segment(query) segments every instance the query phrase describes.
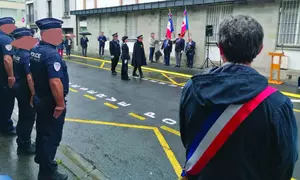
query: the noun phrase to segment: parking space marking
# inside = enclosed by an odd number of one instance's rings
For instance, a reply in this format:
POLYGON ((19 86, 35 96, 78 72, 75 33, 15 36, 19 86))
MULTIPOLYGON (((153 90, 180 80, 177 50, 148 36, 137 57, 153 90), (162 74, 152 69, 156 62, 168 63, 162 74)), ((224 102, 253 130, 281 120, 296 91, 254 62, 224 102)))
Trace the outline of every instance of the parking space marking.
POLYGON ((171 82, 172 82, 172 83, 177 85, 178 83, 164 73, 160 73, 165 77, 171 82))
POLYGON ((174 129, 170 128, 166 126, 161 126, 160 128, 164 130, 169 132, 178 136, 180 136, 180 132, 174 129))
POLYGON ((92 100, 96 100, 97 98, 93 96, 86 94, 84 94, 84 98, 85 97, 92 100))
POLYGON ((105 62, 103 61, 100 66, 100 68, 103 68, 105 64, 105 62))
POLYGON ((281 91, 281 93, 287 96, 296 98, 300 98, 300 94, 296 94, 287 92, 281 91))
POLYGON ((131 112, 130 114, 129 112, 129 115, 137 119, 141 120, 145 120, 146 118, 135 113, 131 112))
POLYGON ((76 89, 70 88, 68 89, 72 92, 78 92, 76 89))
POLYGON ((106 102, 103 104, 109 107, 114 109, 118 109, 119 107, 110 103, 106 102))
POLYGON ((175 155, 168 144, 164 137, 160 131, 157 127, 150 126, 146 126, 130 124, 126 124, 111 122, 100 121, 94 120, 85 120, 79 119, 67 118, 64 120, 71 122, 84 123, 91 124, 110 125, 108 126, 125 127, 130 128, 141 129, 152 130, 156 136, 167 157, 175 172, 178 177, 180 177, 182 169, 175 155))

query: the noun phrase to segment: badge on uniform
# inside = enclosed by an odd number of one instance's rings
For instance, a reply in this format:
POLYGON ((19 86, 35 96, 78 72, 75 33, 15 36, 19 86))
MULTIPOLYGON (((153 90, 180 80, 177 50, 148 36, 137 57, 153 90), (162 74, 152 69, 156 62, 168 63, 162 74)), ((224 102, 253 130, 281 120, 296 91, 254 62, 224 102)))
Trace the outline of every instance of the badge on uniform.
POLYGON ((61 67, 61 64, 59 62, 55 62, 54 65, 54 69, 57 71, 59 71, 61 67))
POLYGON ((12 50, 12 46, 9 44, 7 45, 5 45, 5 47, 7 51, 11 51, 12 50))

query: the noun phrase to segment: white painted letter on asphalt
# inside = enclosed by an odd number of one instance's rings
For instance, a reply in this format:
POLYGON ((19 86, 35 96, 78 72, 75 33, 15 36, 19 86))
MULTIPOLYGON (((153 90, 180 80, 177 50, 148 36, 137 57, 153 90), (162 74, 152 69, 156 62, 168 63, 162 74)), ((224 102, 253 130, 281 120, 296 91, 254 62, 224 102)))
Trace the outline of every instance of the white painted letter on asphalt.
POLYGON ((113 97, 109 98, 106 98, 106 100, 113 102, 114 102, 118 101, 113 97))
POLYGON ((87 88, 82 87, 82 88, 79 89, 85 91, 89 89, 87 88))
POLYGON ((97 92, 93 90, 87 91, 89 94, 96 94, 97 92))
POLYGON ((155 118, 155 113, 153 112, 146 112, 148 113, 144 113, 144 115, 152 118, 155 118))
POLYGON ((108 97, 104 94, 97 94, 96 96, 100 98, 108 97))
POLYGON ((72 85, 73 88, 79 88, 81 86, 74 84, 76 85, 72 85))
POLYGON ((125 102, 119 102, 118 105, 125 107, 130 106, 132 104, 128 104, 125 102))
POLYGON ((161 121, 167 124, 172 125, 176 124, 176 120, 175 122, 174 120, 167 118, 166 118, 161 121))

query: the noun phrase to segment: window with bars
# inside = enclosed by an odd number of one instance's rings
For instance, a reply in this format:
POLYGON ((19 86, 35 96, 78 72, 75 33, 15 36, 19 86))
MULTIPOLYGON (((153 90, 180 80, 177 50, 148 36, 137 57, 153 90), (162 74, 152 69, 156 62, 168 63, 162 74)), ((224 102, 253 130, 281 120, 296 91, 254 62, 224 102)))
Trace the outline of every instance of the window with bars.
POLYGON ((231 5, 220 5, 216 6, 212 6, 208 7, 207 12, 207 16, 206 25, 212 25, 213 27, 213 35, 214 36, 210 37, 210 42, 216 42, 218 38, 218 36, 219 26, 222 21, 223 20, 227 17, 231 15, 232 15, 233 10, 233 6, 231 5))
MULTIPOLYGON (((165 38, 167 25, 169 20, 169 15, 168 17, 169 11, 170 10, 162 10, 160 14, 160 32, 159 36, 160 40, 164 40, 165 38)), ((171 12, 172 14, 172 18, 174 29, 174 31, 172 37, 173 38, 175 34, 175 37, 178 37, 176 36, 177 22, 176 24, 177 20, 177 12, 176 10, 172 10, 171 12)))
POLYGON ((279 27, 277 39, 277 45, 292 46, 299 46, 300 44, 300 40, 299 36, 300 30, 299 24, 300 19, 299 14, 300 16, 299 9, 299 0, 282 0, 281 4, 279 20, 279 27))
POLYGON ((69 0, 64 0, 64 16, 69 16, 70 8, 69 0))
POLYGON ((138 25, 137 20, 138 22, 137 15, 134 13, 128 13, 126 16, 126 33, 130 40, 131 39, 136 39, 136 38, 138 34, 137 29, 138 29, 138 25))

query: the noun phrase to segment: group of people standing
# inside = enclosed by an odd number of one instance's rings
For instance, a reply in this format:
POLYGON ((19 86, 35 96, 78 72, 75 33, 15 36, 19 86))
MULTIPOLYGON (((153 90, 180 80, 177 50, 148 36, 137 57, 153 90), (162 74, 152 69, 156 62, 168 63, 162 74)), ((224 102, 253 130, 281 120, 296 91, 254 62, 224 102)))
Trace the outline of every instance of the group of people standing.
MULTIPOLYGON (((112 35, 114 40, 110 41, 109 51, 110 49, 111 59, 112 60, 111 67, 112 75, 117 75, 116 68, 117 65, 119 61, 120 55, 121 57, 122 62, 121 75, 121 79, 124 80, 130 80, 128 76, 128 63, 131 58, 129 52, 129 48, 127 44, 128 40, 128 36, 123 36, 122 39, 122 44, 121 46, 118 37, 118 33, 115 33, 112 35)), ((133 49, 131 65, 134 67, 132 76, 134 77, 138 77, 143 78, 142 65, 147 65, 143 42, 143 35, 139 35, 138 37, 137 35, 137 40, 134 45, 133 49), (139 71, 139 75, 137 74, 137 70, 139 71)))
POLYGON ((62 137, 62 133, 66 111, 66 102, 65 98, 69 90, 69 82, 67 66, 58 52, 57 49, 62 40, 62 32, 61 25, 64 23, 60 20, 52 18, 47 18, 36 21, 36 24, 41 31, 41 40, 37 45, 37 39, 33 38, 34 33, 31 29, 25 28, 16 28, 14 19, 10 17, 0 18, 0 83, 0 132, 5 135, 17 135, 17 154, 21 156, 24 155, 35 155, 35 161, 39 166, 38 180, 67 180, 68 176, 57 171, 57 164, 54 158, 62 137), (11 118, 14 107, 15 98, 17 99, 19 111, 18 116, 18 122, 15 128, 11 118), (37 134, 36 139, 36 143, 31 143, 31 134, 35 121, 37 134))

